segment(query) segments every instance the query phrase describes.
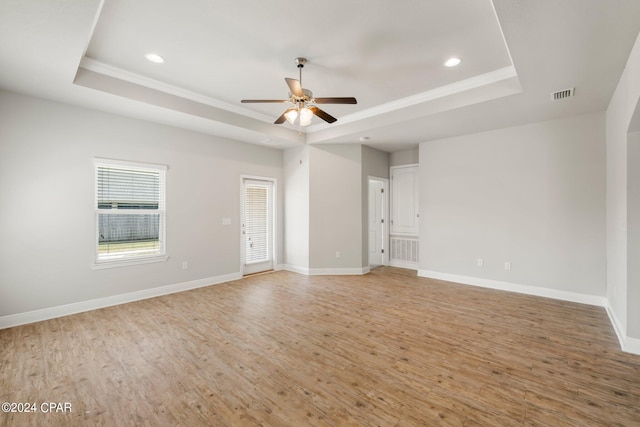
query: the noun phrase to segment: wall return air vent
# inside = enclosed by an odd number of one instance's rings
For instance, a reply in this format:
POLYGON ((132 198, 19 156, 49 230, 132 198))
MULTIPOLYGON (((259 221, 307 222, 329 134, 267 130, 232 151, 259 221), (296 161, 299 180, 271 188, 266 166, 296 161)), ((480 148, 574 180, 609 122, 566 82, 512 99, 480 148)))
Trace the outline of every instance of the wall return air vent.
POLYGON ((551 95, 552 100, 555 101, 570 97, 573 97, 575 92, 575 88, 568 88, 570 89, 566 89, 554 92, 551 95))

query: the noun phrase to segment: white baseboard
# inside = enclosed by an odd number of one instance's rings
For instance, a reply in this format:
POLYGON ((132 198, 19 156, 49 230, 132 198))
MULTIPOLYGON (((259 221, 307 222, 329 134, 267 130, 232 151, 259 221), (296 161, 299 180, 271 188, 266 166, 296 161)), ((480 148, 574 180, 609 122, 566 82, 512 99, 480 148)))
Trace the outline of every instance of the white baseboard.
POLYGON ((607 303, 606 297, 602 296, 589 295, 572 292, 540 287, 493 280, 431 271, 427 270, 418 270, 418 276, 469 285, 513 292, 556 299, 597 306, 606 307, 607 303))
POLYGON ((622 323, 621 323, 609 303, 605 307, 606 311, 611 323, 615 333, 616 333, 619 342, 622 348, 624 348, 624 344, 626 335, 626 331, 622 323))
POLYGON ((395 260, 390 260, 389 262, 389 266, 408 269, 414 270, 418 270, 418 263, 414 263, 405 261, 395 260))
POLYGON ((621 346, 623 351, 634 354, 639 355, 640 355, 640 339, 625 337, 625 338, 621 346))
POLYGON ((311 268, 295 266, 296 265, 285 264, 282 269, 289 271, 301 274, 310 276, 321 275, 362 275, 366 274, 370 272, 370 266, 363 267, 349 268, 311 268))
POLYGON ((611 306, 608 304, 605 306, 608 316, 616 334, 622 350, 626 352, 635 354, 640 356, 640 339, 631 338, 627 336, 626 331, 622 324, 619 320, 611 306))
POLYGON ((281 269, 288 271, 296 273, 305 275, 309 275, 309 269, 308 267, 304 267, 288 264, 283 264, 281 269))
POLYGON ((367 265, 367 267, 355 268, 309 268, 309 275, 363 275, 369 273, 370 269, 367 265))
POLYGON ((177 284, 169 285, 101 298, 25 312, 0 317, 0 329, 22 325, 88 311, 160 296, 236 280, 242 278, 241 273, 234 273, 190 281, 177 284))

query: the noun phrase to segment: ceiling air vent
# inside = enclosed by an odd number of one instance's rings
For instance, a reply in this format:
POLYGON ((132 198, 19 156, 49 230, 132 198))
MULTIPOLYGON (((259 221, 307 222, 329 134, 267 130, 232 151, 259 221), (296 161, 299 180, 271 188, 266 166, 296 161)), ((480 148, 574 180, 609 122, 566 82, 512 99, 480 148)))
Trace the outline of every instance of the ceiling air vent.
POLYGON ((563 90, 557 91, 551 94, 552 100, 555 101, 574 96, 575 88, 570 88, 563 90))

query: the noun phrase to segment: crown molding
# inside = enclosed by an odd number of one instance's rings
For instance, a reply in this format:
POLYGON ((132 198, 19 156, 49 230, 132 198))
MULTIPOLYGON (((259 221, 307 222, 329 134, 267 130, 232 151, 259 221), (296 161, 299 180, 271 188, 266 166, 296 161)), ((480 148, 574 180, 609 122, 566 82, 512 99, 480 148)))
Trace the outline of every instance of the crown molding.
MULTIPOLYGON (((419 105, 428 103, 449 96, 508 80, 518 76, 513 65, 472 77, 393 101, 383 104, 341 117, 338 124, 332 124, 331 127, 335 127, 352 123, 376 116, 419 105)), ((326 124, 322 123, 307 128, 307 133, 313 133, 328 129, 326 124)))
POLYGON ((79 67, 89 71, 150 88, 166 93, 203 104, 211 106, 251 118, 269 123, 273 123, 273 117, 252 111, 242 107, 221 101, 217 99, 153 79, 119 68, 85 56, 81 61, 79 67))

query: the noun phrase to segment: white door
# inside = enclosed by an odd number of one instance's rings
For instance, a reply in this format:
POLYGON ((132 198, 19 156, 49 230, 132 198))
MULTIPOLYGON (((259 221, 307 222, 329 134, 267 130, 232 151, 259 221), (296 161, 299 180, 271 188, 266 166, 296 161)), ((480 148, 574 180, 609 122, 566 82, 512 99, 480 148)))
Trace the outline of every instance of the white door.
POLYGON ((369 179, 369 219, 368 223, 369 231, 369 263, 370 267, 376 267, 385 264, 385 256, 384 252, 386 247, 385 218, 386 205, 384 188, 386 186, 384 181, 373 179, 369 179))
POLYGON ((251 274, 273 269, 273 182, 265 180, 243 179, 243 216, 242 220, 243 254, 243 274, 251 274))
POLYGON ((418 175, 419 170, 417 166, 403 166, 401 167, 391 167, 391 174, 392 183, 391 196, 391 207, 392 211, 391 218, 391 234, 406 234, 418 236, 419 232, 418 175))

